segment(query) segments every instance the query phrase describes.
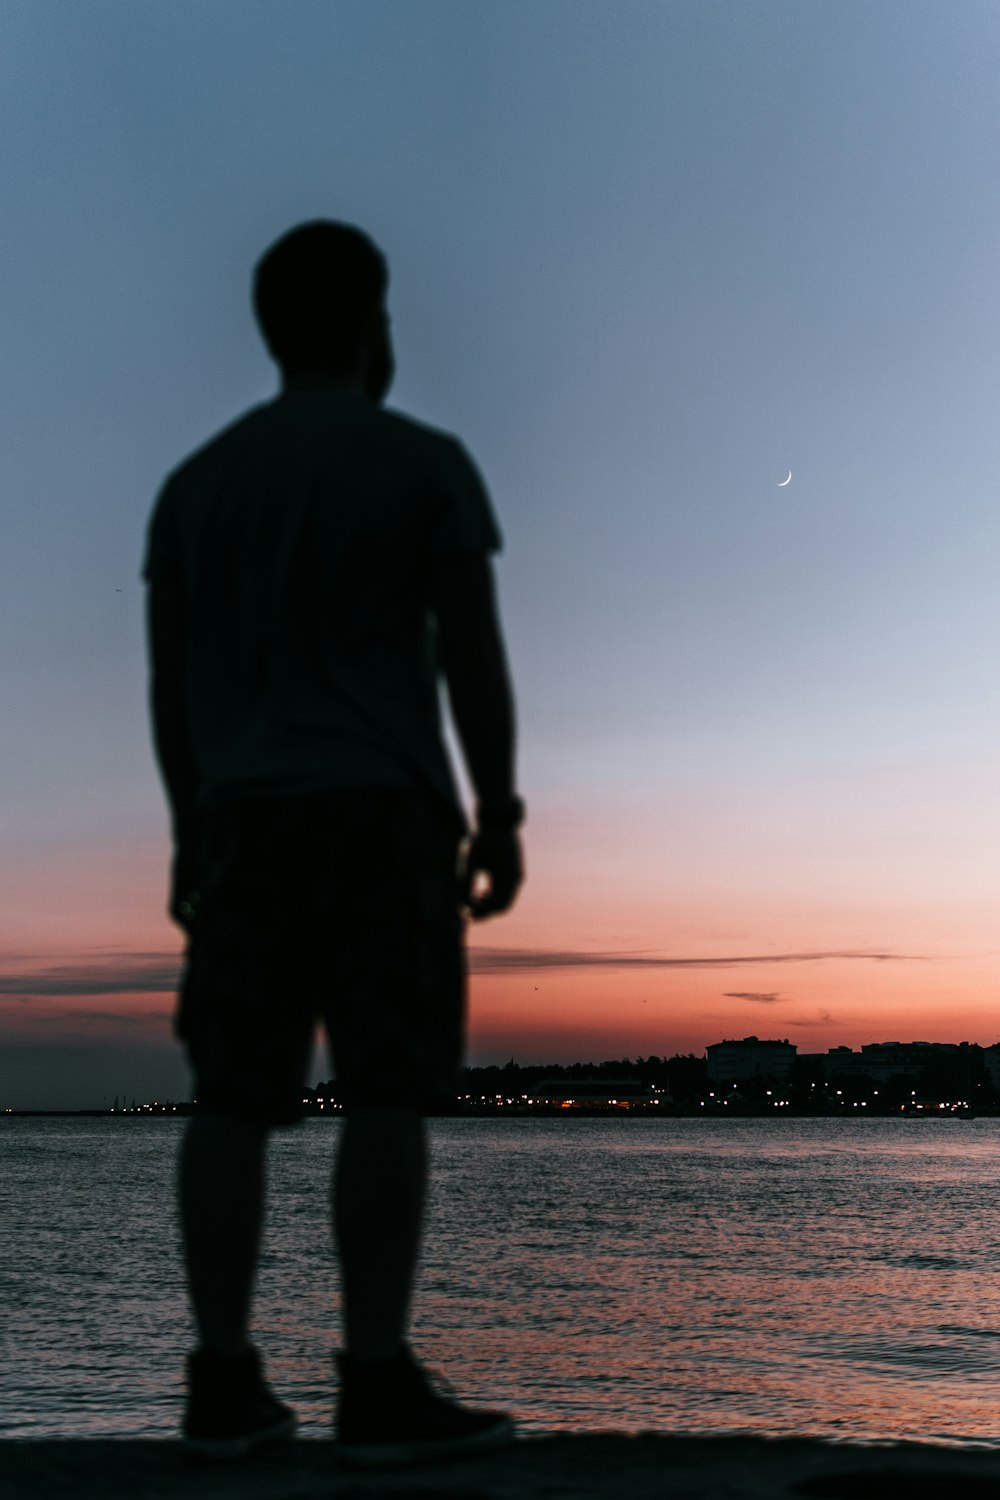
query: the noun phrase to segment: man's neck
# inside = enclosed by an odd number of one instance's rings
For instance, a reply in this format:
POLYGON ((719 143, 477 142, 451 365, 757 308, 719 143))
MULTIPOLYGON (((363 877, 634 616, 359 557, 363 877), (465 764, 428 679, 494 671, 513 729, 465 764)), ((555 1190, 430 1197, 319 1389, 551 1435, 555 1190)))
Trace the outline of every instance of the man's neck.
POLYGON ((282 392, 312 391, 351 392, 366 395, 363 375, 359 372, 350 374, 319 369, 302 369, 282 372, 282 392))

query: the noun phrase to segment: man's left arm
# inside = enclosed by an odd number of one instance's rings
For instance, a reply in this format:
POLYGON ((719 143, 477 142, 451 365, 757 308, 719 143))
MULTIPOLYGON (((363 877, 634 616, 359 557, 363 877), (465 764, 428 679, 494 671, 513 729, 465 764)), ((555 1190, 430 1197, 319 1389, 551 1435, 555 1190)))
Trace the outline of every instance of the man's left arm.
POLYGON ((171 918, 190 931, 196 906, 198 885, 196 811, 198 791, 198 772, 190 734, 184 687, 186 648, 186 615, 183 588, 177 583, 154 577, 148 582, 147 625, 150 665, 150 701, 155 752, 171 811, 174 851, 169 907, 171 918))

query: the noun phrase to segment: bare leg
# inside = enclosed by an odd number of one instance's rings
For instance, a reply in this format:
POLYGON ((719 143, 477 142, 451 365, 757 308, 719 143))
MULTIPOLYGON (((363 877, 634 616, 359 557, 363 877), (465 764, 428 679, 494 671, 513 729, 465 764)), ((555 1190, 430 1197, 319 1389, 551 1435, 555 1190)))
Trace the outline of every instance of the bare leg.
POLYGON ((180 1153, 180 1206, 189 1288, 202 1348, 224 1356, 239 1355, 245 1351, 264 1209, 266 1126, 213 1114, 198 1114, 188 1122, 180 1153))
POLYGON ((366 1360, 391 1359, 398 1353, 404 1332, 417 1260, 427 1180, 425 1124, 418 1112, 406 1109, 372 1109, 351 1114, 345 1119, 335 1175, 333 1199, 334 1228, 342 1269, 346 1348, 356 1359, 366 1360))

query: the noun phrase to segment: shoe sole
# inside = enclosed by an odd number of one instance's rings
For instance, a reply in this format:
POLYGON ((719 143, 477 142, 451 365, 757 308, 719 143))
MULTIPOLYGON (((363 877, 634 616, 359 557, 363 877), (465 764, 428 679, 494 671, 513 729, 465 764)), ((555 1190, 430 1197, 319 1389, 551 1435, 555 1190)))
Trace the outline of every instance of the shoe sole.
POLYGON ((364 1445, 338 1442, 336 1451, 344 1465, 353 1468, 399 1467, 435 1462, 439 1460, 476 1455, 498 1450, 510 1445, 517 1435, 514 1422, 507 1418, 484 1430, 469 1436, 434 1440, 429 1439, 364 1445))
POLYGON ((297 1425, 297 1419, 293 1416, 283 1419, 271 1427, 231 1438, 194 1438, 183 1435, 181 1442, 183 1449, 194 1456, 223 1460, 242 1457, 259 1447, 293 1439, 297 1425))

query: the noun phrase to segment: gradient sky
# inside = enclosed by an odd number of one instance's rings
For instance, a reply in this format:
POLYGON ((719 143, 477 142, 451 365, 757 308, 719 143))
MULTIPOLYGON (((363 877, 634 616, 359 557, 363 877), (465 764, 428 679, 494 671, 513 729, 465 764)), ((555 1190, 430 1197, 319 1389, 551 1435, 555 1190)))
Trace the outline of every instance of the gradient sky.
POLYGON ((529 880, 514 914, 474 931, 470 1060, 553 1060, 688 1051, 733 1034, 788 1037, 803 1051, 883 1039, 1000 1040, 1000 696, 995 665, 1000 545, 999 12, 994 0, 490 0, 62 0, 7 0, 0 13, 2 184, 0 409, 3 839, 0 879, 0 1106, 77 1106, 190 1092, 168 1024, 181 940, 164 915, 168 848, 165 806, 149 750, 139 567, 148 512, 164 471, 276 382, 248 311, 249 272, 262 249, 295 221, 325 215, 362 223, 388 252, 399 371, 392 404, 463 436, 486 474, 506 537, 499 580, 519 704, 529 880))

